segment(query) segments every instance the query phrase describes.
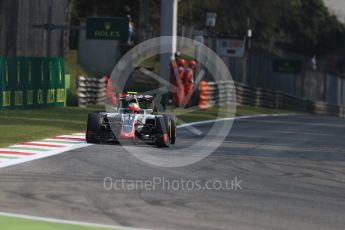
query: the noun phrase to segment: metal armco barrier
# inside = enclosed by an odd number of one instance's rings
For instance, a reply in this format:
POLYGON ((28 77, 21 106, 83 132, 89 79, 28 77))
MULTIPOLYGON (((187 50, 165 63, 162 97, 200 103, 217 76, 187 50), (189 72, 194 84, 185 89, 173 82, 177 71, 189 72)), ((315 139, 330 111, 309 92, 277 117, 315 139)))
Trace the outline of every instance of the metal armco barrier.
POLYGON ((301 98, 278 91, 271 91, 260 88, 254 88, 240 83, 228 81, 224 81, 222 82, 202 82, 199 87, 200 91, 199 106, 200 109, 208 108, 218 104, 224 105, 230 103, 234 103, 235 99, 237 104, 242 105, 282 109, 291 109, 318 114, 336 116, 345 117, 345 107, 340 105, 334 105, 323 102, 310 100, 301 98), (233 96, 235 92, 237 96, 233 96))
POLYGON ((222 104, 224 105, 234 103, 236 100, 236 90, 234 86, 233 85, 235 84, 229 84, 232 82, 223 81, 215 82, 211 82, 201 81, 199 87, 200 96, 199 99, 199 108, 203 110, 204 109, 211 107, 215 105, 222 104))
POLYGON ((79 107, 87 107, 88 105, 103 104, 105 103, 106 91, 106 81, 103 77, 102 79, 79 76, 78 79, 78 103, 79 107))
POLYGON ((31 108, 36 108, 52 106, 65 106, 66 102, 65 83, 64 62, 62 58, 47 58, 25 57, 0 57, 0 109, 31 108))

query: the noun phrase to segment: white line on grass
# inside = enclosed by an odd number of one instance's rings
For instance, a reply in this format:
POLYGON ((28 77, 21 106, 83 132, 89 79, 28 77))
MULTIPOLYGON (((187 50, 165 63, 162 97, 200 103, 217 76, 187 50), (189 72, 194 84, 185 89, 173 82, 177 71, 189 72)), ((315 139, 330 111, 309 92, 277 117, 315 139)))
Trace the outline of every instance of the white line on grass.
POLYGON ((23 219, 30 220, 40 221, 53 223, 60 224, 65 224, 82 226, 91 227, 106 228, 110 229, 127 230, 146 230, 142 228, 135 228, 120 226, 101 224, 84 222, 59 219, 51 218, 41 217, 26 215, 3 212, 0 212, 0 216, 10 217, 23 219))

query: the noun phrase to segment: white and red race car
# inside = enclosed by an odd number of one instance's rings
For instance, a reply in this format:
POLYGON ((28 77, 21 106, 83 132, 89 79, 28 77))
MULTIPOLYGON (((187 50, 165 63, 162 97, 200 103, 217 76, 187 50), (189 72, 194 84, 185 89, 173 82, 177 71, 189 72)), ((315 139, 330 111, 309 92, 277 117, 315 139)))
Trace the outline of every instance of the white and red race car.
POLYGON ((138 140, 144 141, 146 143, 151 143, 155 144, 159 147, 167 147, 175 143, 176 137, 176 117, 173 115, 153 115, 153 109, 142 109, 138 106, 143 104, 143 108, 147 105, 152 103, 153 97, 149 95, 137 95, 129 93, 125 94, 120 94, 118 106, 114 110, 114 112, 94 112, 89 114, 87 123, 86 140, 88 143, 119 142, 129 140, 133 141, 138 140))

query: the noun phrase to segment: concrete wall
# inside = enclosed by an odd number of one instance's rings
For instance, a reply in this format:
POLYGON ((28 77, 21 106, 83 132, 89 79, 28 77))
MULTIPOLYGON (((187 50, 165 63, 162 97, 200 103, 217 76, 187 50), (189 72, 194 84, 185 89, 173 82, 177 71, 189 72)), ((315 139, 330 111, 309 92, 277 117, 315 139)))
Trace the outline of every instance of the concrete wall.
MULTIPOLYGON (((98 75, 110 74, 112 71, 118 60, 120 55, 119 50, 119 42, 110 40, 90 40, 86 39, 86 30, 82 29, 79 33, 79 42, 78 61, 81 66, 87 70, 98 75)), ((86 26, 86 22, 82 22, 80 26, 84 27, 86 26)))
POLYGON ((342 105, 343 93, 343 88, 342 90, 343 84, 342 86, 343 82, 343 79, 337 79, 338 81, 337 85, 338 89, 337 98, 337 104, 338 104, 342 105))
POLYGON ((274 74, 272 79, 273 83, 273 89, 276 90, 285 92, 292 95, 297 95, 297 91, 298 92, 296 88, 297 84, 296 85, 296 80, 298 76, 294 74, 287 74, 279 73, 281 74, 275 73, 277 74, 274 74))
POLYGON ((324 74, 319 72, 310 71, 306 71, 304 75, 304 97, 315 101, 324 101, 324 91, 325 90, 324 83, 324 74))
POLYGON ((242 83, 257 88, 261 88, 276 91, 281 91, 285 93, 315 101, 323 101, 332 104, 345 104, 345 88, 343 76, 338 75, 327 74, 327 70, 320 64, 317 70, 312 70, 308 64, 308 58, 292 54, 282 54, 279 56, 256 51, 256 52, 247 53, 247 56, 243 58, 223 58, 231 73, 233 78, 236 82, 242 83), (302 65, 302 69, 300 74, 277 73, 273 72, 273 59, 280 58, 300 60, 302 65))
POLYGON ((335 76, 328 74, 325 77, 325 102, 333 104, 340 104, 340 98, 341 90, 340 92, 341 83, 341 79, 339 79, 335 76))

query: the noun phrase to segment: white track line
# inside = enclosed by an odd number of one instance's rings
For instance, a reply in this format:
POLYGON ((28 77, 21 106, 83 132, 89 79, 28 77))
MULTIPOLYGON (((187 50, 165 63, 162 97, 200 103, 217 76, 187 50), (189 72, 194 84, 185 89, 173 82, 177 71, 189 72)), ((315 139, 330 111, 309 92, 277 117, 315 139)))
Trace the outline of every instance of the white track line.
POLYGON ((52 143, 67 145, 72 145, 78 143, 83 143, 83 141, 75 140, 62 139, 50 138, 45 138, 47 139, 43 139, 43 141, 47 141, 47 143, 51 143, 54 144, 52 143), (59 141, 61 141, 64 143, 59 143, 59 141))
POLYGON ((285 116, 296 115, 292 113, 286 113, 284 114, 263 114, 257 115, 241 116, 234 118, 235 117, 227 118, 221 118, 212 120, 208 120, 196 122, 187 123, 180 125, 177 126, 177 128, 182 128, 191 126, 207 124, 212 123, 224 121, 236 120, 243 119, 257 118, 266 117, 272 117, 285 116))
POLYGON ((138 228, 126 227, 122 226, 110 225, 93 223, 74 221, 59 219, 51 218, 41 217, 26 215, 3 212, 0 212, 0 216, 10 217, 23 219, 39 221, 54 223, 58 224, 62 224, 75 225, 89 227, 106 228, 110 229, 127 230, 146 230, 148 229, 138 228))
POLYGON ((85 133, 73 133, 72 135, 74 136, 85 137, 85 133))
POLYGON ((65 138, 76 138, 85 139, 85 133, 83 136, 69 135, 62 135, 56 137, 58 138, 60 137, 65 138))

